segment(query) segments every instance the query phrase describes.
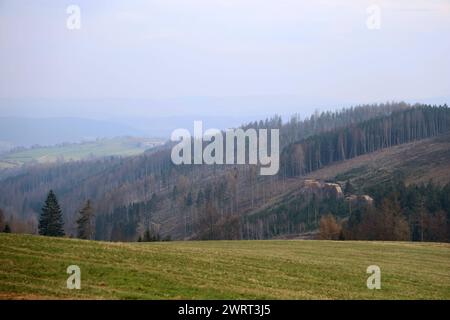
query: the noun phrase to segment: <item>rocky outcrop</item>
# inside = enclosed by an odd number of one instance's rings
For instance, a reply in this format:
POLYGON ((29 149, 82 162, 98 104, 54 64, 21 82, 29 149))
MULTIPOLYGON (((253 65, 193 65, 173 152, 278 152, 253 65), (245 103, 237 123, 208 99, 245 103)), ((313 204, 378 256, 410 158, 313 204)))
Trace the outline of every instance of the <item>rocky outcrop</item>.
MULTIPOLYGON (((319 181, 319 180, 308 179, 303 181, 301 188, 301 194, 311 197, 310 196, 314 195, 320 199, 327 199, 331 198, 338 199, 344 199, 344 193, 340 184, 336 183, 331 183, 319 181)), ((356 206, 356 205, 373 206, 374 199, 368 195, 356 195, 352 194, 345 197, 345 200, 356 206)))
POLYGON ((374 199, 368 195, 351 195, 347 197, 346 196, 346 201, 350 202, 353 205, 366 205, 371 206, 373 205, 374 199))
POLYGON ((327 183, 316 180, 309 179, 304 181, 300 191, 304 194, 312 195, 313 194, 321 198, 334 198, 339 199, 344 197, 344 194, 340 185, 336 183, 327 183))
POLYGON ((345 197, 344 196, 344 194, 340 185, 336 183, 325 183, 323 188, 325 192, 328 197, 341 198, 345 197))

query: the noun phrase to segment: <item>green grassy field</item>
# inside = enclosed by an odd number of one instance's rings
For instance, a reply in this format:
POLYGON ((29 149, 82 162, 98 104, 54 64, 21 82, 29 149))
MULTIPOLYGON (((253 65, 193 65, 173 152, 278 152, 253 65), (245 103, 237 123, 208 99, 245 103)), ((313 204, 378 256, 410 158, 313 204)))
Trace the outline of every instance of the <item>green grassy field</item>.
POLYGON ((91 158, 96 158, 110 156, 131 156, 140 154, 154 145, 162 144, 162 140, 158 139, 131 137, 116 137, 118 138, 100 139, 95 141, 73 144, 69 144, 46 147, 38 147, 15 151, 10 152, 0 156, 0 169, 5 169, 14 167, 33 162, 42 163, 54 162, 60 160, 68 161, 71 160, 79 160, 91 158))
POLYGON ((111 243, 52 238, 24 235, 0 234, 0 299, 38 299, 43 298, 84 299, 88 298, 107 299, 332 299, 450 299, 450 244, 423 243, 300 241, 220 241, 198 242, 130 243, 111 243), (66 288, 66 268, 70 265, 78 265, 81 269, 81 290, 70 290, 66 288), (381 269, 381 290, 369 290, 366 286, 367 277, 366 268, 370 265, 378 265, 381 269))

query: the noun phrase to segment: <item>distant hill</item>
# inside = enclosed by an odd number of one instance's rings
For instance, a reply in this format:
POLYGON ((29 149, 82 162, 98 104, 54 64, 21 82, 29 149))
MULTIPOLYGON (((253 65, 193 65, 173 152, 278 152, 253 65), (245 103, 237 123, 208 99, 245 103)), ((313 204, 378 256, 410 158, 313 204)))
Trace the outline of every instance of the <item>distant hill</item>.
POLYGON ((36 118, 14 117, 0 117, 0 152, 16 147, 29 147, 35 145, 49 146, 66 142, 71 143, 93 140, 100 138, 110 138, 120 136, 144 136, 143 132, 133 127, 115 122, 102 121, 89 119, 77 118, 36 118))

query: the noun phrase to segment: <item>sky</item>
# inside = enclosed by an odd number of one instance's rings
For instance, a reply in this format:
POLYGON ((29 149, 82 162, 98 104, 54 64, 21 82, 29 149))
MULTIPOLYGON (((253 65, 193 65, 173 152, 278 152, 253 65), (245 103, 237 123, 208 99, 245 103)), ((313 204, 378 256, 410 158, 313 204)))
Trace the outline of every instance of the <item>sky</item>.
POLYGON ((118 117, 203 115, 246 116, 310 111, 314 108, 338 108, 351 104, 393 101, 446 101, 450 94, 450 4, 449 0, 239 0, 69 0, 0 0, 0 116, 41 116, 118 117), (80 29, 67 29, 68 5, 80 7, 80 29), (380 9, 380 29, 368 29, 367 22, 373 13, 369 8, 375 6, 380 9))

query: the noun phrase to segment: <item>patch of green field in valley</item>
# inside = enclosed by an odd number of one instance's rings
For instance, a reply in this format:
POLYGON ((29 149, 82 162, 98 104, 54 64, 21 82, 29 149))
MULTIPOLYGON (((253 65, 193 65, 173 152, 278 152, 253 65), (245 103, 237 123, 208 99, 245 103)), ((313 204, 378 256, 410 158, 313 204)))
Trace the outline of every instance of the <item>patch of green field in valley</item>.
POLYGON ((159 139, 132 137, 118 137, 116 138, 100 139, 93 141, 69 144, 63 144, 55 146, 29 148, 9 152, 0 156, 0 169, 7 169, 29 163, 47 163, 59 161, 80 160, 92 158, 98 158, 110 156, 131 156, 140 154, 156 145, 160 145, 164 140, 159 139))
POLYGON ((39 298, 94 299, 450 299, 450 245, 427 243, 303 241, 216 241, 194 242, 126 243, 112 243, 53 238, 27 235, 0 234, 0 299, 34 299, 39 298), (78 265, 81 269, 81 290, 69 290, 66 286, 67 275, 66 270, 69 265, 78 265), (381 269, 381 290, 369 290, 366 285, 367 277, 366 270, 369 265, 378 265, 381 269))

